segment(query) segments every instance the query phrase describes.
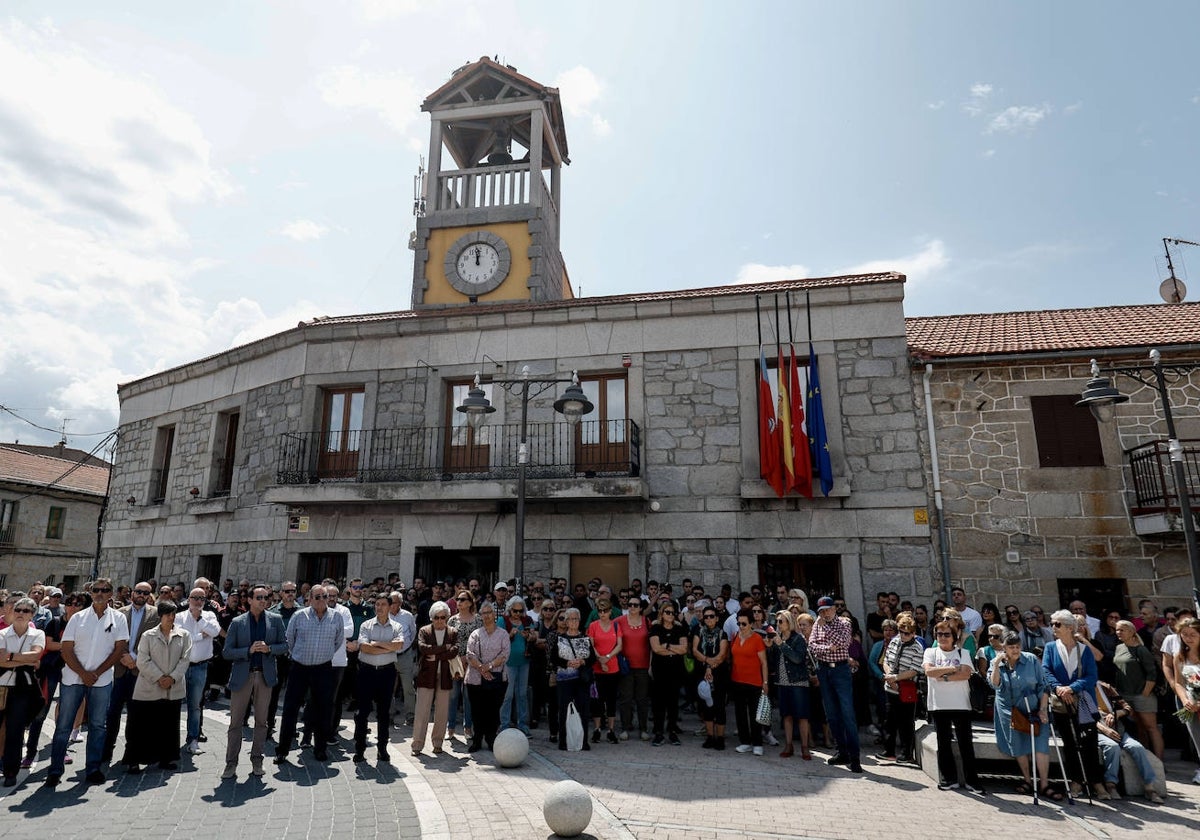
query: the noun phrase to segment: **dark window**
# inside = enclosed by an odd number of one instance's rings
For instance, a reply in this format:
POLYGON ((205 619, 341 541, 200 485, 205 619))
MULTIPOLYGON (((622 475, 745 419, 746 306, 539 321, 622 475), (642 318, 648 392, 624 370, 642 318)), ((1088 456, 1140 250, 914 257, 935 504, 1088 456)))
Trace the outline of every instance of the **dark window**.
POLYGON ((203 577, 215 583, 221 581, 222 563, 223 556, 219 554, 206 554, 199 556, 198 560, 196 577, 203 577))
POLYGON ((51 506, 49 510, 45 537, 49 539, 59 540, 63 538, 64 527, 66 508, 51 506))
POLYGON ((138 557, 136 561, 135 582, 139 582, 148 581, 156 577, 157 557, 138 557))
POLYGON ((1078 467, 1105 466, 1097 421, 1087 408, 1076 406, 1078 395, 1031 396, 1030 401, 1040 467, 1078 467))
POLYGON ((322 440, 318 469, 321 478, 353 478, 358 469, 363 433, 363 416, 365 395, 362 387, 326 388, 323 393, 322 440))
POLYGON ((11 547, 16 545, 18 532, 18 524, 17 520, 19 508, 19 501, 11 500, 0 500, 0 547, 11 547))
POLYGON ((240 423, 240 413, 235 411, 222 414, 219 419, 219 435, 216 443, 218 456, 211 495, 215 497, 225 497, 230 495, 236 456, 237 437, 240 423))
POLYGON ((596 472, 608 472, 627 469, 629 461, 629 446, 627 440, 627 388, 626 377, 624 372, 618 374, 596 375, 581 377, 580 386, 594 407, 593 412, 583 417, 575 428, 576 440, 576 470, 583 473, 596 472))
POLYGON ((308 582, 314 585, 327 578, 339 581, 343 581, 346 577, 348 564, 348 555, 344 553, 301 553, 297 567, 297 575, 296 580, 300 582, 308 582))
POLYGON ((802 589, 808 597, 810 610, 823 595, 843 596, 841 576, 841 559, 839 555, 758 555, 758 580, 768 584, 771 592, 779 584, 802 589))
POLYGON ((160 428, 157 432, 150 491, 150 503, 155 505, 161 504, 165 501, 169 484, 169 476, 175 432, 174 425, 160 428))

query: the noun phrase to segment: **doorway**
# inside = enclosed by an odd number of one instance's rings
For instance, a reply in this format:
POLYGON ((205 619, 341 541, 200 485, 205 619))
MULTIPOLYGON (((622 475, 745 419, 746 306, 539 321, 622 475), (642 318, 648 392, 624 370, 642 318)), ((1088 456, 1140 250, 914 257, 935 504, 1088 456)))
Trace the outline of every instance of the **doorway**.
POLYGON ((343 583, 347 573, 348 557, 347 553, 301 553, 297 566, 297 582, 307 582, 314 585, 327 578, 343 583))
POLYGON ((499 548, 487 547, 465 550, 448 550, 438 547, 417 547, 415 551, 414 564, 414 577, 421 577, 428 583, 438 580, 453 582, 460 579, 478 578, 485 591, 490 592, 497 581, 499 562, 499 548))
POLYGON ((807 594, 810 605, 824 595, 843 596, 841 573, 841 556, 834 554, 816 555, 759 555, 758 564, 759 577, 757 582, 762 583, 768 591, 774 591, 774 587, 781 584, 802 589, 807 594))
POLYGON ((1126 578, 1092 578, 1078 579, 1058 578, 1059 606, 1065 609, 1073 600, 1080 600, 1086 603, 1088 614, 1093 617, 1098 617, 1110 610, 1120 611, 1123 615, 1130 613, 1128 592, 1126 578))

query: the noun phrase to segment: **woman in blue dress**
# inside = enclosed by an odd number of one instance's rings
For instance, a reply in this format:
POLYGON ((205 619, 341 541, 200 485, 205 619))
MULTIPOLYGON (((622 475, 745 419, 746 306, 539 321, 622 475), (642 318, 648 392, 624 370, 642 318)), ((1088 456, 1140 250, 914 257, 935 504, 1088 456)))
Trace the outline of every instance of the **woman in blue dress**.
POLYGON ((1031 751, 1036 753, 1037 786, 1040 795, 1059 801, 1063 796, 1049 788, 1049 747, 1048 702, 1051 685, 1039 659, 1033 654, 1022 651, 1021 637, 1016 633, 1008 630, 1003 639, 1003 652, 992 659, 987 677, 996 693, 994 712, 994 726, 997 745, 1001 752, 1016 759, 1024 780, 1017 789, 1018 793, 1031 794, 1034 789, 1030 763, 1031 751), (1025 715, 1034 724, 1029 728, 1041 730, 1036 735, 1016 730, 1011 723, 1014 709, 1025 715))

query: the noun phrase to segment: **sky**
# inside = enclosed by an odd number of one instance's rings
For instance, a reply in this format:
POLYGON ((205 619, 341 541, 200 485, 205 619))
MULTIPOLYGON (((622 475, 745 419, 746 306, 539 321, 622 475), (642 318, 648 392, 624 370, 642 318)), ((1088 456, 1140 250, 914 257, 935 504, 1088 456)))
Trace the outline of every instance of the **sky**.
MULTIPOLYGON (((1193 2, 780 2, 372 0, 202 3, 6 1, 0 10, 0 322, 0 440, 53 444, 65 426, 68 444, 88 450, 117 425, 117 385, 289 328, 314 316, 404 310, 411 304, 412 179, 428 146, 429 121, 419 104, 460 66, 487 54, 561 91, 571 160, 563 175, 562 250, 576 292, 591 296, 885 270, 905 272, 907 316, 1154 303, 1166 271, 1162 237, 1199 241, 1200 70, 1192 55, 1200 5, 1193 2)), ((1174 249, 1176 271, 1200 299, 1200 246, 1174 249)))

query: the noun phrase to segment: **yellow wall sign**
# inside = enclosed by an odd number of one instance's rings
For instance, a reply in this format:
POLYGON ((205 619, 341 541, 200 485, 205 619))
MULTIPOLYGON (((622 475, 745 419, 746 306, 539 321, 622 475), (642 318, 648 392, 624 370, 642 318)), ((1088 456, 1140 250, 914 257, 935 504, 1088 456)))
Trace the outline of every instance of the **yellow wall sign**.
POLYGON ((914 509, 913 513, 914 517, 914 523, 918 525, 928 525, 929 522, 928 511, 922 508, 923 509, 914 509))
POLYGON ((305 515, 294 515, 289 517, 288 522, 288 528, 289 532, 304 533, 308 533, 309 529, 309 517, 305 515))

